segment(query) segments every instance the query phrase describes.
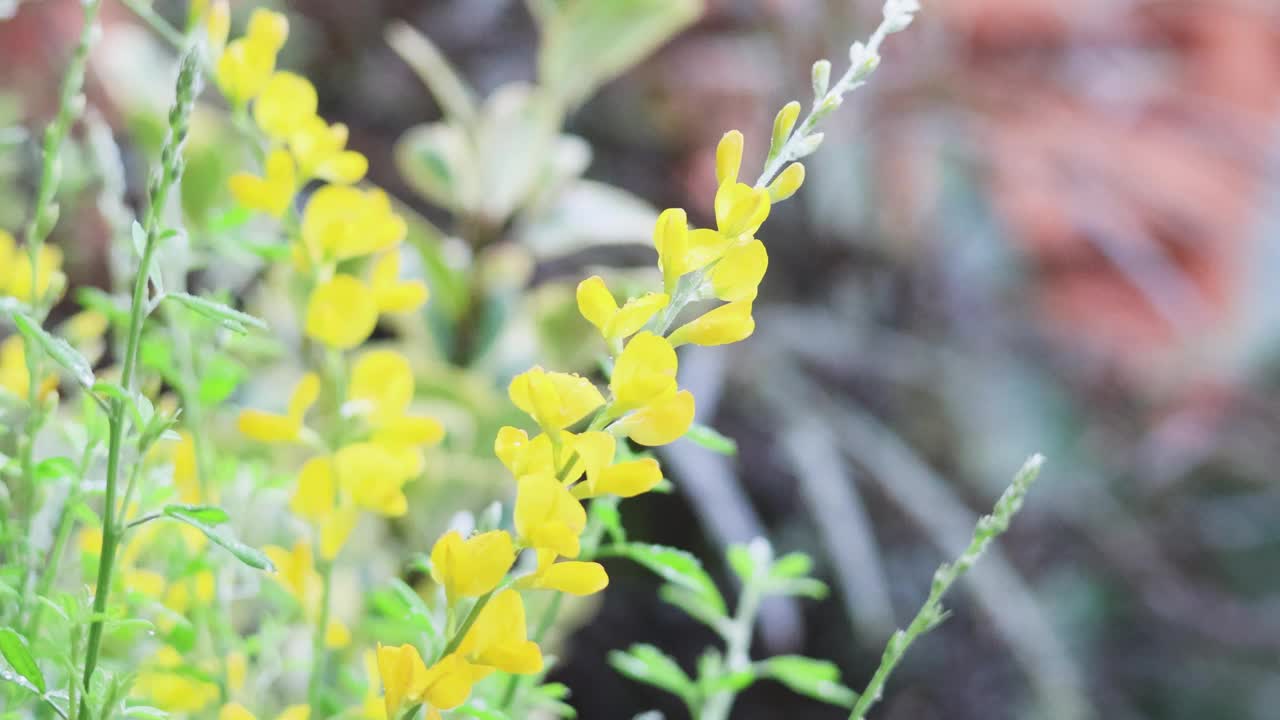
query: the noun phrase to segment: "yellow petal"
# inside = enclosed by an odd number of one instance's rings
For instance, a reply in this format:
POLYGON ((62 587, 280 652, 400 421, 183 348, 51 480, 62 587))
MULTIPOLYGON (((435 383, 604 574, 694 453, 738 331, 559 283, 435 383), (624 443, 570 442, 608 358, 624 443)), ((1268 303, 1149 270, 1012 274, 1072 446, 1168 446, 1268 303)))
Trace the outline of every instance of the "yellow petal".
POLYGON ((291 394, 288 406, 288 415, 301 422, 307 411, 317 402, 321 388, 321 381, 319 375, 313 372, 308 372, 302 376, 291 394))
POLYGON ((388 313, 397 312, 410 312, 419 308, 427 301, 429 293, 425 284, 419 281, 402 281, 399 278, 400 258, 397 250, 393 249, 383 254, 375 263, 371 275, 371 283, 380 312, 388 313))
POLYGON ((427 670, 423 691, 417 700, 424 700, 431 706, 427 713, 428 720, 441 718, 436 709, 452 709, 462 704, 468 698, 475 683, 492 673, 493 668, 471 663, 463 659, 460 653, 454 653, 442 659, 427 670))
POLYGON ((663 479, 662 471, 657 461, 651 458, 646 458, 622 463, 604 468, 595 482, 589 484, 585 483, 574 488, 574 496, 582 499, 602 495, 615 495, 621 497, 633 497, 649 491, 663 479))
POLYGON ((269 153, 265 166, 265 176, 261 178, 245 172, 233 174, 229 180, 229 188, 234 198, 244 207, 266 213, 277 218, 281 217, 289 207, 298 189, 298 180, 293 158, 284 150, 278 149, 269 153))
POLYGON ((669 394, 676 389, 677 357, 672 345, 667 339, 649 332, 641 332, 631 339, 617 359, 611 379, 610 386, 615 396, 614 407, 616 411, 623 412, 640 406, 657 397, 669 394))
POLYGON ((287 17, 282 14, 261 8, 257 8, 251 14, 246 33, 246 39, 257 47, 277 53, 283 46, 288 36, 289 26, 287 17))
POLYGON ((755 324, 752 315, 752 301, 745 300, 725 304, 712 310, 679 328, 670 335, 671 345, 678 346, 688 343, 706 346, 722 345, 740 341, 750 336, 754 330, 755 324))
POLYGON ((532 417, 547 431, 561 430, 581 420, 604 403, 604 399, 597 388, 587 379, 574 374, 547 372, 537 366, 513 378, 509 388, 509 397, 517 407, 532 417))
POLYGON ((301 423, 292 418, 252 409, 246 409, 241 412, 238 418, 238 429, 244 435, 260 442, 269 443, 277 443, 294 442, 298 440, 301 429, 301 423))
POLYGON ((296 704, 287 707, 276 716, 276 720, 309 720, 310 714, 310 709, 309 705, 301 704, 296 704))
POLYGON ((780 202, 789 198, 801 187, 805 178, 805 166, 799 162, 793 162, 778 175, 768 187, 769 196, 772 203, 780 202))
POLYGON ((404 220, 393 212, 389 198, 380 190, 365 191, 352 187, 332 184, 323 186, 311 196, 304 210, 301 228, 302 239, 311 257, 317 260, 341 260, 364 256, 390 249, 402 241, 408 231, 404 220))
POLYGON ((716 297, 726 301, 750 301, 755 299, 759 285, 767 269, 768 257, 764 244, 757 239, 750 242, 730 249, 709 273, 709 279, 716 297))
POLYGON ((647 405, 619 420, 612 428, 617 432, 626 435, 639 444, 651 447, 665 445, 678 439, 686 433, 693 420, 695 405, 692 394, 684 390, 647 405))
POLYGON ((325 644, 328 649, 338 649, 343 648, 350 644, 351 638, 350 630, 340 621, 335 619, 331 619, 326 627, 325 636, 325 644))
POLYGON ((538 587, 555 590, 573 595, 584 596, 602 591, 608 584, 608 575, 599 563, 591 562, 565 561, 552 564, 538 581, 538 587))
POLYGON ((330 561, 337 557, 353 530, 358 519, 358 511, 356 507, 348 505, 337 508, 320 520, 320 553, 323 560, 330 561))
POLYGON ((579 538, 586 525, 586 514, 582 504, 552 475, 544 473, 528 476, 519 480, 514 515, 516 530, 528 546, 555 551, 559 555, 572 558, 578 555, 580 547, 579 538))
POLYGON ((411 475, 405 465, 395 452, 379 444, 371 442, 362 442, 345 446, 334 454, 334 468, 339 484, 359 507, 391 517, 401 516, 407 512, 407 499, 401 490, 411 475))
POLYGON ((660 215, 655 225, 653 241, 659 256, 659 267, 664 277, 664 289, 669 294, 674 292, 678 279, 690 270, 687 261, 689 232, 686 213, 682 209, 675 208, 665 210, 660 215))
POLYGON ((618 306, 612 294, 602 278, 598 276, 593 276, 579 283, 576 291, 577 305, 582 316, 603 332, 618 311, 618 306))
POLYGON ((249 42, 246 37, 228 44, 215 65, 215 79, 219 87, 232 105, 239 107, 247 103, 259 93, 274 69, 277 50, 273 50, 266 44, 249 42))
POLYGON ((458 648, 458 654, 477 664, 490 666, 511 674, 530 674, 542 670, 543 662, 540 650, 536 644, 527 640, 524 604, 518 591, 508 589, 495 595, 484 608, 458 648))
POLYGON ((255 716, 246 708, 242 705, 234 701, 223 706, 219 711, 218 720, 256 720, 255 716))
POLYGON ((243 690, 247 673, 247 659, 243 652, 232 651, 226 655, 225 667, 228 689, 232 694, 236 694, 243 690))
POLYGON ((276 140, 283 140, 299 130, 307 120, 315 115, 318 105, 318 98, 315 87, 306 78, 290 72, 275 72, 267 81, 254 103, 253 112, 254 118, 260 129, 269 137, 276 140))
POLYGON ((432 578, 444 587, 450 603, 461 597, 478 597, 493 590, 503 579, 514 563, 516 554, 513 542, 509 534, 504 531, 493 531, 480 534, 464 540, 458 532, 451 531, 440 538, 433 547, 431 554, 432 568, 432 578))
POLYGON ((426 689, 427 679, 427 669, 420 655, 414 646, 407 644, 396 647, 390 647, 379 644, 377 648, 377 665, 384 691, 384 702, 388 720, 397 720, 399 711, 407 698, 418 698, 426 689))
POLYGON ((721 184, 715 198, 715 213, 720 234, 730 238, 736 238, 745 234, 754 234, 767 218, 770 208, 770 196, 766 189, 757 189, 741 183, 721 184))
POLYGON ((372 333, 377 323, 378 311, 373 293, 359 279, 346 275, 337 275, 328 281, 316 287, 309 300, 306 319, 306 332, 308 336, 336 349, 350 349, 365 341, 372 333))
POLYGON ((429 417, 406 415, 385 422, 375 432, 372 439, 382 445, 423 446, 439 444, 445 435, 445 428, 438 420, 429 417))
POLYGON ((320 520, 332 513, 335 506, 337 489, 331 461, 326 457, 316 457, 306 462, 299 471, 298 485, 291 501, 290 508, 294 513, 311 520, 320 520))
POLYGON ((353 367, 348 393, 349 400, 358 404, 359 410, 379 426, 396 418, 403 416, 412 401, 415 390, 415 380, 409 361, 403 354, 391 350, 381 349, 368 352, 360 356, 353 367))
POLYGON ((611 322, 607 324, 604 334, 609 340, 622 340, 636 333, 648 323, 651 318, 668 305, 670 297, 665 293, 648 293, 642 296, 628 300, 614 315, 611 322))
POLYGON ((737 130, 731 130, 723 136, 717 147, 716 156, 716 174, 718 185, 737 182, 744 149, 744 138, 741 132, 737 130))

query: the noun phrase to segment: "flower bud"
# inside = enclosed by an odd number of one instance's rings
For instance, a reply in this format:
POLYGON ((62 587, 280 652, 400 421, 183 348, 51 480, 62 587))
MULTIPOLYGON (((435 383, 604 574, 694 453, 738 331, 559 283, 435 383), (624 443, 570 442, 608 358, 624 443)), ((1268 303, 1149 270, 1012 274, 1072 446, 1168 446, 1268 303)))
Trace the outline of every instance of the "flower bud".
POLYGON ((814 63, 812 70, 812 83, 815 98, 821 98, 827 94, 829 87, 831 64, 828 60, 823 59, 814 63))

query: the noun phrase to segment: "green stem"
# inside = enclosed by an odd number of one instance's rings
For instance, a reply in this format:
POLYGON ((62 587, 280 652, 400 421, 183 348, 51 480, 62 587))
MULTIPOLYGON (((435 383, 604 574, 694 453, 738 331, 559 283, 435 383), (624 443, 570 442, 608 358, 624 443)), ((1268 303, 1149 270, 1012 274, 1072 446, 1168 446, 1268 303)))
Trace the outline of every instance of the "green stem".
MULTIPOLYGON (((122 362, 121 385, 127 393, 132 393, 143 326, 146 318, 147 298, 152 264, 160 242, 160 219, 171 188, 180 178, 183 167, 181 148, 187 133, 189 116, 199 84, 198 52, 193 48, 182 57, 176 89, 176 99, 169 115, 169 134, 161 155, 161 165, 149 188, 149 205, 145 225, 146 241, 134 281, 126 345, 122 362)), ((125 428, 128 416, 123 398, 115 397, 110 402, 108 454, 103 524, 103 540, 93 606, 93 618, 88 635, 82 683, 85 688, 90 688, 98 660, 116 552, 122 528, 116 516, 118 485, 125 428)), ((88 711, 86 700, 81 698, 80 716, 88 711)))
POLYGON ((320 692, 326 671, 327 657, 327 633, 331 612, 332 576, 332 562, 323 562, 319 569, 322 579, 322 588, 320 612, 313 638, 312 657, 312 665, 308 687, 308 700, 310 707, 310 718, 323 718, 320 701, 320 692))
MULTIPOLYGON (((725 663, 725 672, 730 674, 748 669, 752 664, 750 657, 750 649, 753 631, 763 594, 761 584, 753 579, 745 584, 733 619, 725 631, 726 648, 725 663)), ((734 690, 722 690, 706 699, 697 716, 699 720, 727 720, 737 694, 734 690)))
POLYGON ((870 709, 881 697, 887 680, 913 642, 920 636, 934 629, 945 617, 940 601, 954 583, 980 558, 992 541, 1004 532, 1022 505, 1026 495, 1039 473, 1044 459, 1037 454, 1027 461, 998 500, 992 514, 980 518, 968 547, 954 563, 942 565, 935 573, 927 599, 906 629, 896 631, 889 640, 878 668, 858 699, 850 716, 850 720, 862 720, 870 709))
POLYGON ((457 650, 465 637, 478 618, 481 612, 495 594, 506 586, 503 585, 479 597, 445 647, 436 661, 447 656, 457 650))

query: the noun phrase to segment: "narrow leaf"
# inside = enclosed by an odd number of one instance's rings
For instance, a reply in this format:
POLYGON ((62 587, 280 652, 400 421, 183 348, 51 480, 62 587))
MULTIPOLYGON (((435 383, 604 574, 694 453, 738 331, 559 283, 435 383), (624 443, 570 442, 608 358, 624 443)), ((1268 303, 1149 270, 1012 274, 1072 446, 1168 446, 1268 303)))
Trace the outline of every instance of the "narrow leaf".
POLYGON ((34 320, 22 313, 15 313, 12 318, 29 346, 38 346, 71 374, 78 383, 87 388, 94 384, 94 375, 89 361, 64 340, 49 333, 34 320))
POLYGON ((0 628, 0 652, 16 673, 26 680, 43 696, 47 689, 44 677, 32 654, 24 637, 11 628, 0 628))
POLYGON ((275 568, 268 558, 260 551, 245 544, 233 537, 187 513, 181 511, 179 506, 171 506, 165 507, 165 514, 172 518, 188 524, 196 528, 206 535, 211 541, 227 550, 243 563, 253 568, 274 572, 275 568))
POLYGON ((165 296, 176 301, 197 313, 221 323, 224 327, 245 335, 249 326, 264 331, 268 329, 267 324, 260 319, 216 301, 186 293, 175 292, 165 296))
POLYGON ((693 423, 683 437, 706 449, 727 456, 733 456, 737 454, 738 448, 736 441, 720 433, 713 428, 699 423, 693 423))
POLYGON ((689 553, 679 549, 665 546, 636 543, 630 543, 621 547, 619 553, 646 567, 668 581, 692 591, 712 610, 722 615, 728 612, 722 596, 698 559, 689 553))
POLYGON ((198 521, 212 526, 221 524, 229 520, 229 514, 220 507, 206 505, 171 504, 164 507, 164 513, 172 517, 184 516, 192 518, 198 521))

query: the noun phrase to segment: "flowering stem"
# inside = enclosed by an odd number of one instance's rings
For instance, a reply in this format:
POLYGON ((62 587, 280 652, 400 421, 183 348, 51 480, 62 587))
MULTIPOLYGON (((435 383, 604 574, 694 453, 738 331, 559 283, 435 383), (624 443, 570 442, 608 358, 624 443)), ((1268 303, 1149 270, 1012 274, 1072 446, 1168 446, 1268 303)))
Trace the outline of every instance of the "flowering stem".
POLYGON ((456 651, 461 644, 466 635, 494 594, 505 587, 505 584, 479 597, 459 627, 446 645, 437 661, 456 651))
POLYGON ((1013 517, 1021 507, 1028 491, 1038 476, 1043 463, 1043 456, 1036 455, 1027 461, 998 500, 992 514, 979 519, 969 546, 955 562, 941 566, 935 573, 928 597, 906 630, 897 630, 890 639, 876 671, 854 706, 849 720, 862 720, 870 709, 880 698, 888 678, 912 643, 921 635, 930 631, 943 621, 945 614, 941 605, 942 598, 949 589, 983 554, 992 541, 1007 529, 1013 517))
MULTIPOLYGON (((160 242, 160 219, 171 188, 179 181, 183 167, 181 148, 187 134, 189 117, 199 86, 198 50, 192 48, 182 59, 177 81, 175 102, 169 113, 169 134, 161 155, 161 165, 149 188, 149 206, 144 227, 146 240, 134 282, 126 346, 123 358, 120 384, 127 393, 132 392, 143 325, 146 318, 147 298, 152 264, 160 242)), ((122 529, 116 515, 118 483, 125 426, 128 418, 123 397, 113 397, 110 403, 107 475, 103 515, 103 538, 93 608, 93 619, 89 631, 82 681, 84 687, 89 688, 97 664, 116 551, 122 529)), ((81 698, 80 715, 84 716, 88 709, 86 700, 81 698)))

